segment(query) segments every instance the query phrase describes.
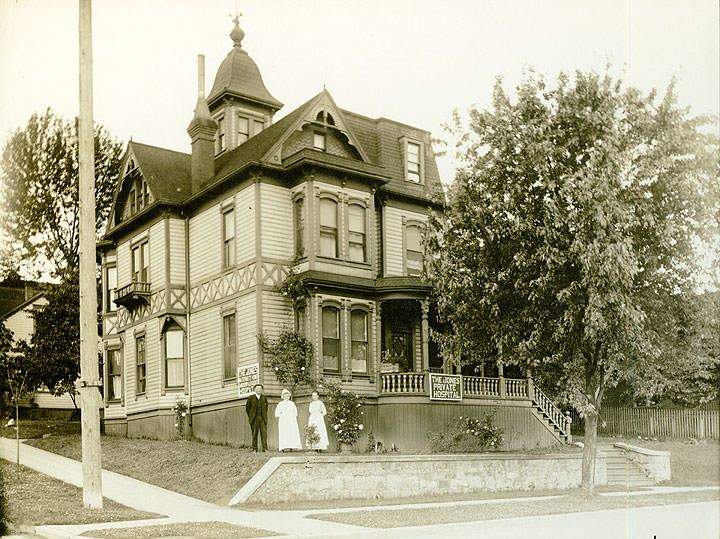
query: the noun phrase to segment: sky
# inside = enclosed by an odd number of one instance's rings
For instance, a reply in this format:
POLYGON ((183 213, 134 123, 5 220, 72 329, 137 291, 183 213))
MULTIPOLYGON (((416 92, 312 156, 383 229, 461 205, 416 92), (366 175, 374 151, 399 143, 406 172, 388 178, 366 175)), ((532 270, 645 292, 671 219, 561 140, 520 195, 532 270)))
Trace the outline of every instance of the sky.
MULTIPOLYGON (((451 140, 441 126, 451 121, 453 109, 464 113, 470 107, 488 108, 495 78, 501 76, 510 91, 530 67, 553 81, 560 71, 603 70, 610 63, 612 73, 646 92, 655 87, 662 91, 675 76, 679 101, 696 113, 719 114, 720 76, 718 0, 363 0, 100 0, 93 4, 94 90, 94 118, 121 141, 134 140, 189 153, 190 141, 186 132, 197 96, 197 54, 206 55, 206 91, 211 87, 218 66, 230 50, 231 13, 242 12, 241 26, 246 33, 243 47, 257 63, 270 92, 286 106, 275 116, 277 120, 326 87, 340 107, 372 117, 383 116, 431 131, 435 137, 451 140)), ((77 0, 0 0, 0 145, 4 145, 12 131, 25 125, 31 114, 49 107, 69 118, 78 115, 78 71, 77 0)), ((454 173, 453 149, 439 164, 443 181, 450 182, 454 173)))

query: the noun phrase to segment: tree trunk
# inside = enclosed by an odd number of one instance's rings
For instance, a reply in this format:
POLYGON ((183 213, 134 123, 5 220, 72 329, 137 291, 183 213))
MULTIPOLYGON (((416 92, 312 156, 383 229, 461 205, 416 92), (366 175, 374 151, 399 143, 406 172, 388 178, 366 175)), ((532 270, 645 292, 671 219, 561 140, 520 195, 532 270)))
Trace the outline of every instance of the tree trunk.
POLYGON ((19 426, 19 405, 17 397, 15 400, 15 418, 16 440, 16 469, 19 474, 20 456, 20 449, 19 426))
POLYGON ((584 435, 585 435, 582 465, 582 488, 588 494, 593 494, 595 484, 596 450, 598 414, 594 406, 590 411, 586 412, 584 420, 585 420, 584 435))

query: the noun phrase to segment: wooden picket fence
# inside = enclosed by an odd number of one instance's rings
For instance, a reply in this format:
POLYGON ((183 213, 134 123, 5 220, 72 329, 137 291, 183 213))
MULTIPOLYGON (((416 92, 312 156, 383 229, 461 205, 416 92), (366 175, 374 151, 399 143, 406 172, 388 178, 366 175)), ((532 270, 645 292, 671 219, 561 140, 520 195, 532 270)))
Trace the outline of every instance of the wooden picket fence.
MULTIPOLYGON (((601 413, 601 420, 598 425, 598 434, 607 435, 643 436, 661 438, 673 438, 720 439, 720 411, 716 405, 707 405, 695 409, 683 408, 637 407, 603 407, 601 413)), ((582 434, 582 420, 574 409, 571 413, 573 420, 573 433, 582 434)))

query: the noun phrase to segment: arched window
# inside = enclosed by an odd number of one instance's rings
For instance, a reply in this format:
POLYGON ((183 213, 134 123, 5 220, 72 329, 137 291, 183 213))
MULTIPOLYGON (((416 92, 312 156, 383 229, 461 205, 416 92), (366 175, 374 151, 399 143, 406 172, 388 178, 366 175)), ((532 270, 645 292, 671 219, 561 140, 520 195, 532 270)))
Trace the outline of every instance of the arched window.
POLYGON ((423 255, 421 239, 421 228, 419 225, 411 224, 406 226, 405 232, 406 240, 406 271, 407 275, 421 275, 423 268, 423 255))
POLYGON ((358 204, 350 204, 348 209, 349 217, 349 257, 351 261, 358 262, 366 262, 366 227, 365 208, 358 204))
POLYGON ((320 256, 331 258, 337 258, 338 252, 338 229, 337 202, 328 198, 320 198, 320 256))
POLYGON ((366 312, 362 310, 351 310, 351 350, 352 372, 367 372, 368 348, 368 317, 366 312))
POLYGON ((332 307, 323 307, 322 312, 322 346, 323 370, 340 371, 340 338, 339 315, 339 309, 332 307))

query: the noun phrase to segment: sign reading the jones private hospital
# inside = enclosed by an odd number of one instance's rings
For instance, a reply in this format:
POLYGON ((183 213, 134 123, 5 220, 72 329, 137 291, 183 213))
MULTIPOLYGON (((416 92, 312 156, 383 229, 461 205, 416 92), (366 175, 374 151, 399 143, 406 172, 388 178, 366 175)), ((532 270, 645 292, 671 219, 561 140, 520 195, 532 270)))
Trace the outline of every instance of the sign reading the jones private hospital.
POLYGON ((259 364, 256 363, 248 366, 238 367, 236 373, 238 397, 243 397, 253 393, 254 386, 260 382, 259 377, 259 364))
POLYGON ((462 379, 461 375, 442 374, 429 373, 430 397, 431 400, 439 400, 462 401, 462 379))

